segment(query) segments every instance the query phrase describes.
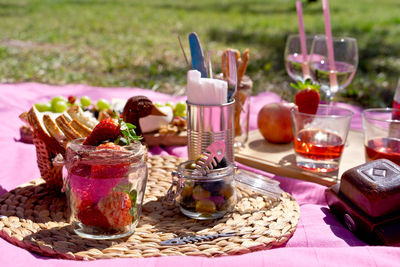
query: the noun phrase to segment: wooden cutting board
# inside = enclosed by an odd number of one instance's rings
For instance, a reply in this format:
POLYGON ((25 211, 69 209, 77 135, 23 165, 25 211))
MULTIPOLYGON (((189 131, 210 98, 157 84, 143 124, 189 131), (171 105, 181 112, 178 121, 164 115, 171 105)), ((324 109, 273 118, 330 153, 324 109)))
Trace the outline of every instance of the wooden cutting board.
POLYGON ((154 146, 182 146, 187 145, 187 131, 183 131, 176 134, 169 134, 151 133, 147 133, 143 134, 143 135, 145 142, 149 147, 154 146))
POLYGON ((315 173, 304 170, 296 166, 295 156, 293 147, 293 143, 287 144, 273 144, 266 141, 257 129, 249 133, 249 139, 244 147, 235 151, 235 160, 243 164, 265 171, 279 175, 308 181, 328 186, 332 185, 338 182, 343 172, 351 168, 365 163, 363 135, 361 131, 350 130, 344 150, 338 171, 327 173, 315 173))

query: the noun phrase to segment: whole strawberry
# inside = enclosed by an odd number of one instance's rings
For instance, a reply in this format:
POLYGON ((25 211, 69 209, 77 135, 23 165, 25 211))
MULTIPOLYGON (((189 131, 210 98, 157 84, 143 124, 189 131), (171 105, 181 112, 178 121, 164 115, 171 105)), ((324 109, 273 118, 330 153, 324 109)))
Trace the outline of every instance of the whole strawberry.
POLYGON ((99 209, 103 215, 107 218, 107 220, 111 227, 116 228, 120 228, 128 225, 132 223, 133 217, 131 214, 132 202, 130 197, 127 193, 114 191, 104 198, 99 201, 98 205, 99 209))
POLYGON ((110 225, 105 215, 102 214, 102 213, 95 204, 90 201, 82 201, 78 207, 78 212, 77 216, 80 221, 84 224, 86 225, 99 227, 106 228, 110 228, 110 225))
POLYGON ((120 135, 121 135, 120 127, 119 123, 117 119, 110 118, 106 118, 97 124, 91 133, 86 139, 83 144, 84 145, 90 145, 95 146, 106 140, 114 140, 120 135))
POLYGON ((297 84, 291 83, 291 86, 296 89, 299 90, 296 94, 295 97, 295 103, 298 107, 299 112, 304 113, 312 114, 316 114, 320 100, 319 89, 320 86, 316 85, 311 82, 312 81, 308 79, 303 83, 299 81, 297 84))
POLYGON ((135 130, 133 130, 137 127, 131 124, 126 123, 121 119, 111 118, 107 118, 99 122, 88 137, 87 137, 83 143, 85 145, 97 146, 103 143, 108 141, 113 142, 118 145, 120 144, 125 145, 129 145, 131 141, 136 140, 141 140, 141 137, 136 135, 135 130))

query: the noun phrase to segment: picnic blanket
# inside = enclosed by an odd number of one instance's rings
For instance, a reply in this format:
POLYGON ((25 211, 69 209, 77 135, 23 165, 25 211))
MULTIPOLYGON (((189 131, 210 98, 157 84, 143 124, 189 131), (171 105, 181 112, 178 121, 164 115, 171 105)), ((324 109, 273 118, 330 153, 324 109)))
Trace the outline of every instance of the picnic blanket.
MULTIPOLYGON (((301 207, 301 216, 296 230, 292 238, 282 247, 234 256, 228 256, 212 258, 188 256, 182 256, 147 258, 128 258, 85 262, 61 260, 42 257, 15 246, 0 238, 0 263, 4 266, 107 266, 111 265, 150 266, 304 266, 398 266, 400 259, 400 248, 379 246, 370 246, 359 240, 336 219, 330 212, 325 200, 324 193, 325 187, 319 185, 284 177, 277 176, 249 168, 249 169, 280 181, 282 189, 293 195, 301 207)), ((0 139, 1 152, 0 157, 0 195, 23 183, 40 177, 36 162, 35 149, 33 145, 19 142, 19 129, 21 122, 18 117, 20 113, 30 108, 33 103, 49 101, 53 96, 60 95, 66 96, 70 95, 81 96, 86 95, 95 100, 101 98, 109 99, 116 98, 128 98, 135 95, 144 95, 157 102, 186 100, 183 96, 176 97, 144 89, 134 88, 100 88, 77 84, 76 85, 54 86, 35 83, 24 83, 20 84, 0 84, 0 120, 1 124, 0 139)), ((280 97, 273 93, 265 92, 251 98, 250 129, 256 129, 257 113, 262 106, 268 103, 281 101, 280 97)), ((182 157, 187 157, 187 147, 155 147, 150 149, 150 154, 171 155, 182 157)), ((351 109, 355 112, 351 128, 361 129, 361 109, 345 104, 337 104, 351 109)))

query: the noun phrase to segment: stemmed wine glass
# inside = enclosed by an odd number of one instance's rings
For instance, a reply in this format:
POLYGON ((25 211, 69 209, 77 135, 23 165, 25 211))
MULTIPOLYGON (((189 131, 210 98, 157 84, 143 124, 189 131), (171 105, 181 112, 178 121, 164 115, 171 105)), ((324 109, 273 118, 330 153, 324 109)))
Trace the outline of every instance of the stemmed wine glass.
POLYGON ((304 81, 310 77, 309 60, 309 56, 314 36, 306 36, 306 41, 307 53, 304 61, 301 49, 300 34, 294 34, 288 36, 286 43, 284 55, 285 65, 288 74, 293 80, 298 81, 304 81))
POLYGON ((332 100, 333 96, 338 92, 347 87, 355 75, 358 63, 358 52, 356 39, 348 37, 333 38, 333 62, 331 62, 329 58, 327 40, 326 36, 319 35, 314 37, 311 48, 309 63, 311 71, 311 75, 313 80, 321 85, 321 90, 324 91, 327 97, 328 105, 332 100))

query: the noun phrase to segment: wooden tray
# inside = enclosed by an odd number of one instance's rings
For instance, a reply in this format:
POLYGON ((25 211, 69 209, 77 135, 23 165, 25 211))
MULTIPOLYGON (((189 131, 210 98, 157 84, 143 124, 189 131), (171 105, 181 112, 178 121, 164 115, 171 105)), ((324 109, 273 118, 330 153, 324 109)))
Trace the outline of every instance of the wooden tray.
POLYGON ((152 146, 182 146, 187 145, 187 131, 183 131, 176 134, 169 134, 151 133, 147 133, 143 134, 144 139, 146 144, 151 147, 152 146))
POLYGON ((315 173, 304 170, 296 166, 295 156, 292 142, 289 144, 274 144, 266 142, 258 130, 254 130, 249 133, 249 139, 244 148, 241 149, 235 152, 235 160, 246 165, 279 175, 308 181, 328 186, 332 185, 338 182, 343 172, 351 168, 359 165, 365 163, 363 136, 361 131, 350 130, 345 148, 342 157, 339 169, 338 171, 327 173, 315 173))

